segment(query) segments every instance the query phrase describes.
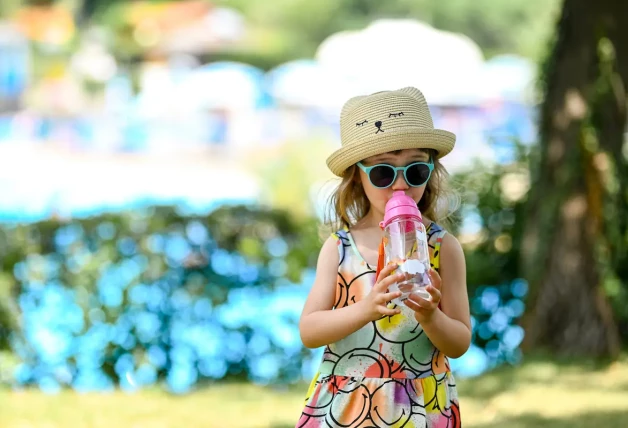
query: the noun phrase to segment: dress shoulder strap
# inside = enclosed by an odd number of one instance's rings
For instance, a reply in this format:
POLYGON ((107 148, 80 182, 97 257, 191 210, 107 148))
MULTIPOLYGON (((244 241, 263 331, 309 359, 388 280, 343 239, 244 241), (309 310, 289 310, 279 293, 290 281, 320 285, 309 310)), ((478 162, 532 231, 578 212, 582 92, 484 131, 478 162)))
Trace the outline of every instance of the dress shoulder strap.
POLYGON ((348 230, 345 226, 344 228, 337 231, 331 234, 332 238, 334 238, 336 242, 338 250, 339 256, 339 268, 343 264, 347 255, 347 250, 351 245, 348 235, 348 230))
POLYGON ((428 243, 432 251, 432 261, 431 259, 432 268, 439 272, 440 266, 440 251, 443 239, 447 232, 443 227, 433 222, 430 226, 427 232, 428 234, 428 243))

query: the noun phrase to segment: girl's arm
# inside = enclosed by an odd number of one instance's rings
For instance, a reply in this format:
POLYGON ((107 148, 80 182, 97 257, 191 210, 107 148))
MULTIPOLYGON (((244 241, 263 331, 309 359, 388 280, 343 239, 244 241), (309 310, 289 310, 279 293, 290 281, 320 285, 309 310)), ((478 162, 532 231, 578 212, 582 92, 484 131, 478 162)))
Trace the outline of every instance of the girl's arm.
POLYGON ((471 341, 471 331, 470 314, 466 280, 466 265, 463 250, 457 239, 450 234, 446 234, 441 245, 440 277, 434 270, 432 277, 437 282, 440 278, 440 287, 436 284, 436 289, 440 289, 441 298, 440 303, 442 309, 436 307, 436 303, 428 301, 417 303, 406 301, 407 305, 414 309, 424 331, 436 348, 449 357, 457 358, 463 355, 469 348, 471 341))
POLYGON ((457 358, 463 355, 469 348, 471 341, 471 330, 470 313, 466 279, 466 266, 464 254, 461 246, 457 239, 451 234, 446 234, 441 245, 441 257, 440 269, 442 298, 441 303, 442 310, 437 309, 432 317, 422 328, 436 347, 446 355, 452 358, 457 358))
POLYGON ((355 304, 332 311, 334 303, 339 261, 337 242, 331 237, 324 242, 319 255, 314 283, 306 301, 299 323, 300 336, 304 345, 309 348, 317 348, 339 340, 358 330, 369 322, 366 314, 361 311, 359 306, 355 304))
POLYGON ((309 348, 317 348, 340 340, 360 329, 369 322, 379 318, 383 315, 391 316, 399 313, 399 309, 390 309, 386 307, 386 302, 399 296, 399 292, 387 293, 387 288, 394 281, 400 279, 394 275, 388 276, 394 267, 393 265, 388 266, 381 271, 378 282, 366 298, 348 306, 332 310, 334 304, 339 261, 337 243, 331 236, 324 244, 319 255, 315 280, 304 307, 299 324, 300 336, 304 345, 309 348))

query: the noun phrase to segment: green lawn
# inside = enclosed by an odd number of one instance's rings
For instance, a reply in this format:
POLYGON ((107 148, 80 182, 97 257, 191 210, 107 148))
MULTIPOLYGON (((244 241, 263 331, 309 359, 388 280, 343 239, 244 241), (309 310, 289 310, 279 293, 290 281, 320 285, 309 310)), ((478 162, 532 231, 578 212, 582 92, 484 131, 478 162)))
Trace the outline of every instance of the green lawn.
MULTIPOLYGON (((284 428, 293 427, 300 413, 306 385, 283 390, 275 390, 244 384, 223 384, 181 397, 172 396, 155 390, 132 394, 121 392, 106 394, 81 394, 65 392, 55 396, 48 396, 36 391, 16 392, 0 390, 0 428, 54 427, 73 428, 83 427, 148 428, 167 428, 221 427, 246 428, 265 427, 284 428)), ((628 359, 624 358, 619 362, 604 366, 583 363, 561 364, 538 361, 529 362, 517 368, 501 369, 475 379, 459 379, 464 427, 506 427, 601 428, 628 427, 628 359)))

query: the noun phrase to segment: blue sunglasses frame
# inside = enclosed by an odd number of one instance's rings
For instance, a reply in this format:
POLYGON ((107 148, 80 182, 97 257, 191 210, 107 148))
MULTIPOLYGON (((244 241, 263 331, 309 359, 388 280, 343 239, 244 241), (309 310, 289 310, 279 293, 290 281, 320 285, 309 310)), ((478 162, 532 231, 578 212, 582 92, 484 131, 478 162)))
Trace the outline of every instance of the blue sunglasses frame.
POLYGON ((406 182, 409 186, 414 187, 420 187, 426 184, 429 180, 434 169, 434 164, 431 160, 428 162, 414 162, 404 167, 396 167, 392 165, 383 163, 378 164, 371 166, 364 166, 361 162, 357 162, 358 167, 365 172, 373 186, 380 189, 384 189, 392 186, 397 179, 398 175, 398 171, 403 171, 403 175, 406 182), (373 169, 379 167, 386 167, 390 168, 394 170, 394 175, 393 179, 389 185, 385 186, 378 186, 374 184, 371 178, 370 173, 373 169), (416 165, 424 165, 428 167, 429 171, 428 177, 423 183, 415 185, 410 183, 407 176, 407 170, 416 165))

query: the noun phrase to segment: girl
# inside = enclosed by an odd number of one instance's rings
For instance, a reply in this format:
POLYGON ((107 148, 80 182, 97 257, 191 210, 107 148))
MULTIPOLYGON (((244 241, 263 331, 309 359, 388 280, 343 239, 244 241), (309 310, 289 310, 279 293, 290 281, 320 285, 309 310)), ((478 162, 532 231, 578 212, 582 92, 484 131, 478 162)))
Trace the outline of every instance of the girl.
POLYGON ((470 345, 471 331, 464 256, 459 242, 434 221, 443 218, 441 211, 446 208, 446 172, 438 160, 454 149, 455 137, 452 133, 434 128, 428 106, 421 92, 415 88, 408 87, 395 91, 386 91, 350 99, 343 107, 340 118, 342 147, 328 158, 327 163, 332 172, 343 179, 331 199, 338 231, 326 240, 319 254, 316 278, 304 307, 299 325, 302 342, 309 348, 325 347, 323 360, 306 396, 306 404, 296 427, 461 427, 461 421, 455 381, 449 369, 448 357, 457 358, 464 354, 470 345), (388 302, 400 294, 387 291, 390 285, 401 279, 398 275, 390 275, 396 266, 387 266, 375 277, 382 232, 378 224, 384 217, 385 204, 394 192, 402 189, 417 202, 428 232, 432 269, 429 301, 413 293, 402 307, 388 302))

